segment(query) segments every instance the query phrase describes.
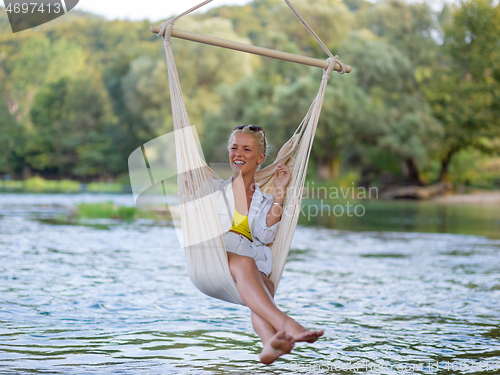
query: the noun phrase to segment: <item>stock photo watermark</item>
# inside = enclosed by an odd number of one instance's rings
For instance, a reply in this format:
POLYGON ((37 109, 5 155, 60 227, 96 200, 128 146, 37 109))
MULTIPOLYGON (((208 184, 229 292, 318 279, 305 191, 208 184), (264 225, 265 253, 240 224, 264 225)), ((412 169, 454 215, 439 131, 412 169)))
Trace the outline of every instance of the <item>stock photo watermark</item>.
POLYGON ((322 186, 315 186, 315 182, 306 182, 302 194, 302 199, 319 199, 319 204, 314 203, 308 204, 302 204, 300 214, 309 220, 316 217, 333 216, 361 217, 365 215, 366 209, 364 205, 360 203, 364 200, 369 200, 378 199, 378 187, 372 187, 368 188, 355 186, 355 182, 351 182, 351 186, 343 187, 332 186, 328 187, 322 186), (334 204, 334 200, 344 200, 342 204, 334 204))
POLYGON ((439 371, 451 371, 470 372, 474 371, 483 372, 489 372, 496 375, 500 369, 500 360, 494 361, 459 360, 461 361, 434 361, 423 363, 401 363, 393 364, 385 362, 383 363, 377 363, 366 361, 347 362, 335 361, 323 361, 315 363, 302 364, 296 361, 291 362, 290 370, 295 373, 311 373, 327 371, 338 371, 358 373, 369 372, 379 374, 402 373, 400 374, 422 373, 436 373, 439 371))
POLYGON ((64 15, 73 9, 78 4, 79 0, 31 0, 27 1, 11 0, 4 0, 5 8, 8 16, 12 31, 14 33, 33 28, 56 19, 64 15))

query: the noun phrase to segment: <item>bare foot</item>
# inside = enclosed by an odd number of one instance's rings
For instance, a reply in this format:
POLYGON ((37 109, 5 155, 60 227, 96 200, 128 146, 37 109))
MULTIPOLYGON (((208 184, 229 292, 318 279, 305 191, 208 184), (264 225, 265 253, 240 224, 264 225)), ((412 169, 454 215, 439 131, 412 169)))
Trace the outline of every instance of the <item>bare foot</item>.
POLYGON ((276 359, 282 355, 290 353, 294 345, 294 342, 292 337, 288 335, 283 330, 276 333, 264 346, 261 352, 260 357, 260 361, 265 364, 269 364, 273 363, 276 359))
POLYGON ((312 343, 319 339, 324 333, 323 330, 317 331, 307 331, 306 329, 306 331, 302 333, 295 337, 294 338, 294 342, 307 342, 312 343))
POLYGON ((324 330, 316 331, 308 330, 291 318, 288 317, 287 323, 285 325, 285 331, 293 337, 293 342, 307 342, 312 343, 316 341, 320 337, 324 334, 324 330))

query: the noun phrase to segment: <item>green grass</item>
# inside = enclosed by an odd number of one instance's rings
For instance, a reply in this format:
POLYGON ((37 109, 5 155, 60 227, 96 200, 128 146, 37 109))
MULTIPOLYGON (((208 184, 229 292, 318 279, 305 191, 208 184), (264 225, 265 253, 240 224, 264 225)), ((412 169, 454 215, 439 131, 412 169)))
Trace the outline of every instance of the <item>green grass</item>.
POLYGON ((170 219, 170 215, 164 211, 143 210, 133 207, 118 206, 109 200, 108 202, 88 204, 89 203, 82 203, 77 205, 76 217, 79 219, 101 219, 105 218, 129 221, 135 220, 141 218, 157 220, 166 220, 170 219))
POLYGON ((108 218, 126 220, 134 220, 136 217, 137 209, 134 207, 125 207, 117 206, 112 202, 106 202, 102 203, 91 204, 83 203, 77 205, 77 212, 76 214, 77 218, 95 219, 100 218, 108 218))
POLYGON ((78 192, 80 188, 80 183, 76 181, 66 180, 46 180, 40 177, 33 177, 23 181, 23 189, 28 191, 39 192, 51 191, 70 192, 78 192))
MULTIPOLYGON (((82 185, 79 181, 67 180, 47 180, 41 177, 32 177, 25 180, 14 180, 6 181, 0 180, 0 190, 9 191, 17 191, 35 193, 76 193, 81 191, 82 185)), ((94 193, 122 193, 129 185, 121 183, 92 182, 86 185, 86 191, 94 193)))
POLYGON ((94 182, 93 183, 89 183, 87 186, 87 191, 91 192, 110 193, 121 193, 123 190, 123 185, 119 183, 94 182))

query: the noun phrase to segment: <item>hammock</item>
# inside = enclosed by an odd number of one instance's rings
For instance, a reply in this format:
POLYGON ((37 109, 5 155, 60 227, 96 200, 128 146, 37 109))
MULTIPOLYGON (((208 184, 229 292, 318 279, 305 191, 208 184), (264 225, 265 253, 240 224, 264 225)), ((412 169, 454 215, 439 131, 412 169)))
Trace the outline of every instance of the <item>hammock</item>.
MULTIPOLYGON (((181 231, 181 245, 185 250, 185 254, 188 274, 194 285, 202 292, 212 297, 238 304, 244 305, 230 272, 227 255, 220 226, 217 217, 217 208, 214 203, 212 185, 223 186, 223 180, 204 162, 195 129, 191 124, 184 103, 179 79, 173 54, 171 38, 173 36, 252 53, 323 67, 324 71, 318 93, 304 118, 290 139, 281 147, 275 160, 272 164, 256 172, 255 181, 264 193, 274 194, 274 173, 279 163, 284 163, 291 169, 292 177, 287 189, 284 211, 274 241, 271 245, 274 260, 270 277, 276 289, 280 281, 300 212, 303 189, 309 157, 323 102, 327 82, 333 69, 342 74, 350 71, 350 67, 345 65, 333 55, 302 18, 288 0, 284 0, 329 56, 326 61, 288 54, 280 52, 180 31, 173 29, 175 21, 213 0, 207 0, 171 20, 164 22, 161 27, 153 26, 152 31, 163 37, 166 55, 173 116, 175 143, 175 152, 181 231)), ((135 187, 131 177, 135 200, 146 187, 135 187)), ((162 176, 155 176, 148 170, 152 185, 161 181, 162 176)), ((140 148, 134 152, 136 156, 146 155, 145 148, 140 148)), ((131 169, 132 154, 128 161, 131 169)), ((148 167, 142 160, 143 168, 148 167)))

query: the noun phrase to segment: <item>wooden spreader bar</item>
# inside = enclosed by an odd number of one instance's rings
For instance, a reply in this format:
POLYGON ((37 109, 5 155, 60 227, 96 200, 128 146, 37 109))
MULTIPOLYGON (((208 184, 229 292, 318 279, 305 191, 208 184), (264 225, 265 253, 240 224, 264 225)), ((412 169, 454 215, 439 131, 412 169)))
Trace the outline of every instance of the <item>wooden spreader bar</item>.
MULTIPOLYGON (((258 55, 302 64, 326 69, 329 66, 327 61, 314 58, 297 55, 289 53, 251 45, 227 40, 175 29, 172 29, 172 37, 206 44, 225 48, 258 55)), ((154 25, 150 28, 153 33, 158 33, 160 30, 160 26, 154 25)), ((342 71, 340 64, 336 63, 334 70, 338 71, 342 71)), ((351 67, 346 64, 346 73, 351 72, 351 67)))

